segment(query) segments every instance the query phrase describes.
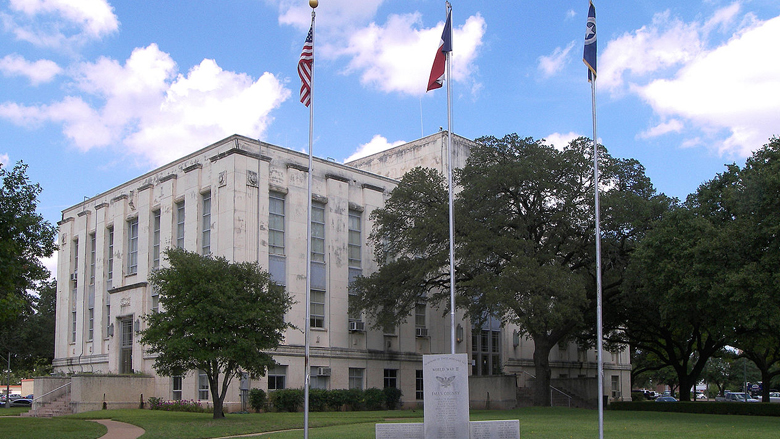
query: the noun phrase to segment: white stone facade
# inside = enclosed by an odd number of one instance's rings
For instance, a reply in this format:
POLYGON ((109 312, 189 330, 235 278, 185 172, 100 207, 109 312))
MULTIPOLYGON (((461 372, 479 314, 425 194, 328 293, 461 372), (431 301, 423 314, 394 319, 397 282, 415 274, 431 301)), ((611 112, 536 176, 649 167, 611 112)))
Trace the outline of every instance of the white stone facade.
MULTIPOLYGON (((141 317, 157 308, 157 300, 146 278, 161 263, 160 251, 172 246, 225 257, 232 261, 257 261, 284 285, 296 301, 287 318, 301 329, 305 323, 306 210, 308 155, 237 135, 227 138, 65 210, 59 223, 59 245, 55 372, 108 374, 145 373, 155 377, 155 397, 211 400, 199 385, 197 370, 182 377, 158 377, 152 367, 153 359, 137 341, 137 332, 146 325, 141 317)), ((349 316, 347 287, 351 276, 371 273, 377 269, 368 235, 373 227, 368 215, 383 205, 400 176, 416 165, 446 170, 446 131, 344 165, 315 158, 313 174, 313 200, 321 209, 313 221, 325 237, 313 248, 322 258, 312 266, 312 312, 311 347, 312 385, 331 389, 393 385, 402 388, 405 407, 419 403, 423 353, 449 353, 450 323, 439 308, 422 308, 392 334, 372 330, 357 316, 349 316)), ((512 374, 532 370, 533 342, 513 337, 513 327, 494 327, 489 355, 475 355, 474 374, 482 372, 512 374), (488 370, 477 363, 487 357, 488 370)), ((301 388, 304 381, 304 331, 290 329, 274 358, 282 366, 250 385, 267 390, 278 387, 301 388)), ((595 376, 595 354, 570 347, 553 354, 554 377, 595 376)), ((615 372, 621 392, 630 398, 630 364, 622 353, 608 369, 605 387, 610 386, 610 370, 615 372)), ((453 135, 455 166, 463 166, 468 155, 470 141, 453 135)), ((466 329, 456 344, 458 353, 471 354, 475 346, 470 329, 466 329)), ((233 410, 240 399, 237 381, 226 396, 226 407, 233 410)), ((463 328, 469 328, 467 321, 458 321, 463 328)))

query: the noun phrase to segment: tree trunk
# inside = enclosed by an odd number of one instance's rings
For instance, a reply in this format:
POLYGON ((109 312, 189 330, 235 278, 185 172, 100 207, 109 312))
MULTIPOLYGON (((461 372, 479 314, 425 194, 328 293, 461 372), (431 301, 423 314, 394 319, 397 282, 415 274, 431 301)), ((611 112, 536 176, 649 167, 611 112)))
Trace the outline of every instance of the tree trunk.
POLYGON ((534 388, 534 406, 550 406, 551 402, 550 386, 551 372, 549 362, 549 356, 552 345, 546 337, 533 337, 535 346, 533 356, 536 378, 534 388))

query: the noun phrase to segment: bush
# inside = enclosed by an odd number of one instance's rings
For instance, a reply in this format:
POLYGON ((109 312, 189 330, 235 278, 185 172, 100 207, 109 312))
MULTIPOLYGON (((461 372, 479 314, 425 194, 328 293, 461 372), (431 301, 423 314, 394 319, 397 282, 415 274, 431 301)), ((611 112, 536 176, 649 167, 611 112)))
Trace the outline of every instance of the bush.
POLYGON ((204 413, 211 412, 211 409, 207 407, 202 407, 199 402, 192 400, 174 400, 166 401, 161 398, 151 397, 148 399, 149 409, 152 410, 174 411, 185 412, 189 412, 204 413))
POLYGON ((609 404, 609 410, 638 411, 654 411, 684 413, 709 414, 748 415, 761 416, 780 416, 780 404, 758 403, 730 402, 706 402, 702 401, 694 402, 678 402, 660 403, 653 401, 647 401, 643 402, 613 402, 609 404))
POLYGON ((327 404, 330 409, 338 411, 345 405, 349 404, 350 398, 350 391, 345 389, 334 389, 327 392, 327 404))
POLYGON ((313 388, 309 392, 309 411, 319 412, 326 411, 328 404, 328 397, 330 392, 326 390, 313 388))
POLYGON ((257 412, 263 409, 267 400, 266 392, 258 388, 254 388, 249 391, 249 402, 251 407, 257 412))
POLYGON ((387 387, 383 389, 383 393, 385 398, 385 404, 388 410, 395 410, 399 405, 402 394, 402 392, 399 388, 387 387))
POLYGON ((304 399, 304 393, 302 389, 282 389, 271 392, 269 396, 270 401, 277 411, 296 412, 303 405, 304 399))
POLYGON ((385 399, 385 395, 381 389, 375 388, 369 388, 364 391, 364 396, 363 400, 365 405, 365 409, 370 411, 375 410, 382 410, 384 407, 385 399))

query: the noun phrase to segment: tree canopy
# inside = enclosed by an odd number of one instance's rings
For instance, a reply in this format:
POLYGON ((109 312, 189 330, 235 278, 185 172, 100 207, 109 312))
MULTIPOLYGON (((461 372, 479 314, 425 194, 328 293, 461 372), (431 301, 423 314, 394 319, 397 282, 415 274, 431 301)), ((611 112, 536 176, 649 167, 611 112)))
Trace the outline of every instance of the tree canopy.
POLYGON ((9 324, 32 309, 35 299, 30 292, 37 289, 37 284, 49 278, 50 274, 39 258, 50 257, 56 248, 55 241, 56 229, 37 212, 38 197, 42 190, 38 184, 31 183, 26 173, 28 166, 20 161, 10 170, 0 164, 0 324, 9 324))
POLYGON ((160 310, 144 316, 148 326, 141 333, 141 340, 148 352, 156 354, 154 369, 163 376, 180 375, 192 370, 200 370, 207 375, 214 408, 214 419, 224 417, 222 410, 224 398, 231 380, 243 371, 254 377, 263 376, 268 368, 275 364, 269 351, 279 346, 284 336, 284 331, 293 326, 285 320, 285 313, 291 308, 292 300, 283 287, 271 281, 268 273, 261 270, 256 263, 232 263, 221 257, 204 256, 180 249, 167 249, 164 255, 170 266, 154 271, 150 276, 151 285, 159 292, 160 310))
MULTIPOLYGON (((581 330, 595 295, 595 244, 594 187, 591 143, 585 138, 576 139, 561 151, 538 141, 513 134, 503 138, 485 137, 478 139, 464 168, 455 174, 459 190, 455 202, 455 227, 457 303, 476 324, 488 316, 495 316, 505 323, 514 323, 534 340, 536 377, 535 403, 549 406, 549 350, 559 342, 581 330)), ((447 305, 448 286, 447 194, 443 176, 431 169, 415 169, 404 176, 384 207, 371 213, 376 225, 371 235, 381 265, 378 271, 353 283, 351 288, 358 298, 350 305, 353 310, 362 310, 381 327, 404 321, 419 301, 447 305)), ((668 204, 656 194, 637 161, 614 159, 601 146, 600 165, 602 171, 600 185, 606 201, 604 238, 608 249, 604 264, 611 289, 620 284, 627 256, 637 237, 637 231, 668 204)))

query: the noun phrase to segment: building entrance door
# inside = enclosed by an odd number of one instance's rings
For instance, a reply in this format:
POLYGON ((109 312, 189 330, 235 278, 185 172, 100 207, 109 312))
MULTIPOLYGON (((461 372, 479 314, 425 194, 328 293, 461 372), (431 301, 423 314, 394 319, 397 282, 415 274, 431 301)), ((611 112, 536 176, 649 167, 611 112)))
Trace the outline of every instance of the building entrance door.
POLYGON ((120 359, 119 357, 120 369, 119 373, 126 374, 133 374, 132 359, 133 333, 133 325, 132 318, 127 318, 120 321, 121 334, 120 359))

